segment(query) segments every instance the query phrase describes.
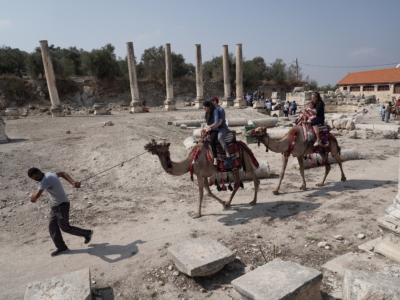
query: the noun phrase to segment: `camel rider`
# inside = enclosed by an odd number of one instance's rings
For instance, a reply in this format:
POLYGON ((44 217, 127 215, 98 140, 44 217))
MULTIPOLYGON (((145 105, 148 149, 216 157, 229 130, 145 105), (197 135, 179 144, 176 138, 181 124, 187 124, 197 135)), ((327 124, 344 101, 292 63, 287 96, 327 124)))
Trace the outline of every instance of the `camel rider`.
POLYGON ((210 131, 210 138, 211 148, 215 147, 215 153, 213 152, 214 157, 214 161, 213 165, 215 166, 217 165, 216 146, 217 138, 225 152, 226 156, 225 163, 224 161, 224 166, 228 166, 232 163, 233 159, 230 155, 228 148, 225 141, 225 138, 228 132, 228 127, 226 123, 225 115, 225 111, 222 107, 218 105, 219 99, 215 96, 211 99, 211 103, 214 109, 214 116, 216 116, 213 124, 205 126, 206 131, 210 131))
POLYGON ((314 143, 314 147, 321 146, 321 142, 318 125, 323 125, 325 121, 324 103, 319 93, 315 91, 312 94, 312 101, 315 105, 316 111, 309 111, 316 116, 311 122, 311 124, 313 128, 316 135, 316 142, 314 143))

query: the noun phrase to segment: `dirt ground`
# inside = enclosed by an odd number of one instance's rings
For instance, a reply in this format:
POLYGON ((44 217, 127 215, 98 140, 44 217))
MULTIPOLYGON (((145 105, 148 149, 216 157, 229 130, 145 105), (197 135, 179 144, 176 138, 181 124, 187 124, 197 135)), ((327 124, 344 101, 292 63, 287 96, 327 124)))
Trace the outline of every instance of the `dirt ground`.
MULTIPOLYGON (((113 111, 111 116, 88 116, 75 114, 62 118, 33 115, 16 120, 6 120, 6 132, 12 143, 0 144, 0 299, 22 299, 28 283, 86 268, 91 270, 94 299, 240 299, 239 294, 229 285, 232 280, 273 258, 274 246, 277 257, 320 270, 324 273, 323 296, 329 300, 331 291, 326 279, 333 277, 321 267, 325 262, 350 251, 358 252, 357 246, 382 235, 375 220, 383 215, 397 193, 399 158, 399 140, 382 139, 381 134, 366 131, 359 139, 347 139, 346 134, 335 131, 341 148, 359 151, 361 159, 344 162, 345 182, 340 181, 340 169, 334 164, 324 187, 315 187, 325 173, 323 167, 306 170, 307 191, 300 191, 301 178, 298 170, 293 169, 291 157, 279 196, 271 194, 278 182, 281 163, 281 153, 265 152, 265 147, 250 146, 258 160, 268 160, 272 177, 261 180, 257 206, 248 205, 253 195, 253 183, 248 181, 236 195, 231 208, 224 210, 218 202, 206 196, 202 210, 203 216, 197 220, 190 217, 196 209, 198 197, 197 186, 190 182, 189 174, 174 178, 163 171, 157 157, 148 153, 84 182, 81 189, 75 189, 66 182, 62 182, 71 201, 71 224, 95 231, 90 245, 84 245, 83 238, 62 234, 71 251, 57 257, 49 256, 55 249, 48 232, 49 203, 47 194, 43 194, 36 204, 30 203, 28 197, 39 185, 25 175, 29 167, 37 167, 46 172, 67 171, 77 182, 144 152, 144 146, 153 135, 165 138, 170 142, 171 160, 178 161, 186 154, 182 141, 192 134, 193 129, 182 129, 166 123, 181 119, 200 119, 205 112, 180 106, 178 111, 166 112, 153 109, 147 114, 128 114, 127 110, 113 111), (204 278, 191 278, 182 274, 176 275, 176 269, 167 254, 168 246, 185 240, 206 237, 218 240, 236 253, 237 259, 215 275, 204 278), (318 241, 328 241, 332 250, 317 247, 318 241), (363 233, 367 237, 361 241, 354 233, 363 233), (345 238, 341 241, 335 241, 334 236, 340 234, 345 238), (112 121, 115 126, 102 126, 107 121, 112 121)), ((228 117, 260 118, 265 116, 249 109, 226 109, 228 117)), ((214 185, 211 190, 224 200, 229 200, 229 192, 218 192, 214 185)), ((381 124, 380 116, 371 113, 367 122, 381 124)), ((360 266, 359 270, 378 271, 368 266, 360 266)), ((388 265, 394 262, 383 258, 388 265)))

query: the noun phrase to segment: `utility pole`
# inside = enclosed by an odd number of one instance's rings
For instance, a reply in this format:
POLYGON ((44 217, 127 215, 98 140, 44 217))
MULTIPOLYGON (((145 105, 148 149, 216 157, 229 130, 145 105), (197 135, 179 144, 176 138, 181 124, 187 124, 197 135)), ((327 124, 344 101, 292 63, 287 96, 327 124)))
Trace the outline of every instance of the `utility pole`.
POLYGON ((298 60, 296 57, 296 77, 298 81, 299 77, 299 73, 298 75, 299 69, 298 64, 298 60))

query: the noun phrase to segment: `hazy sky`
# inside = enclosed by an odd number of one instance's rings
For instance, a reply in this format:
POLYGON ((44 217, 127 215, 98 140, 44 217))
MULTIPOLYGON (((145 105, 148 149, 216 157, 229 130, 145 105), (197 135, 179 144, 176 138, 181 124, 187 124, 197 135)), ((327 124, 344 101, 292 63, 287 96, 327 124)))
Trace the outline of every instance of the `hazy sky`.
POLYGON ((24 0, 16 1, 0 0, 0 44, 31 52, 39 45, 39 40, 47 40, 51 44, 62 47, 74 46, 88 50, 101 47, 107 43, 114 44, 117 56, 126 57, 126 42, 133 41, 135 54, 139 61, 144 49, 169 43, 173 52, 183 54, 187 62, 194 63, 194 44, 202 44, 203 62, 215 56, 220 56, 222 52, 222 45, 227 44, 230 52, 235 53, 235 45, 240 42, 243 46, 243 56, 248 60, 260 55, 268 64, 281 57, 288 65, 297 58, 304 74, 318 81, 319 85, 336 85, 347 73, 375 69, 395 67, 400 61, 400 0, 366 0, 328 1, 282 0, 278 1, 256 0, 239 1, 235 0, 209 0, 195 1, 188 0, 140 1, 70 0, 66 1, 24 0), (390 64, 386 66, 355 68, 322 68, 307 66, 300 63, 324 66, 360 66, 390 64))

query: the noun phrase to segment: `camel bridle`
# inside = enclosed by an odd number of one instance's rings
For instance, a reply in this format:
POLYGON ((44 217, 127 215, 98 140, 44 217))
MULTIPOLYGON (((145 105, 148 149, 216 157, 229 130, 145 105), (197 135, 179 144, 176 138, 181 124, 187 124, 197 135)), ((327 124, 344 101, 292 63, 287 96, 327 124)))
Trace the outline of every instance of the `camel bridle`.
POLYGON ((252 137, 256 139, 258 144, 258 147, 260 147, 261 139, 265 137, 268 137, 268 139, 266 147, 266 152, 270 151, 269 150, 268 147, 270 138, 267 132, 266 132, 262 135, 260 136, 256 135, 256 133, 255 129, 252 129, 250 130, 252 137))
POLYGON ((162 150, 158 149, 158 146, 154 139, 152 139, 151 142, 151 151, 152 155, 164 156, 166 158, 167 168, 167 173, 171 174, 172 172, 172 163, 170 158, 170 154, 169 150, 162 150))

